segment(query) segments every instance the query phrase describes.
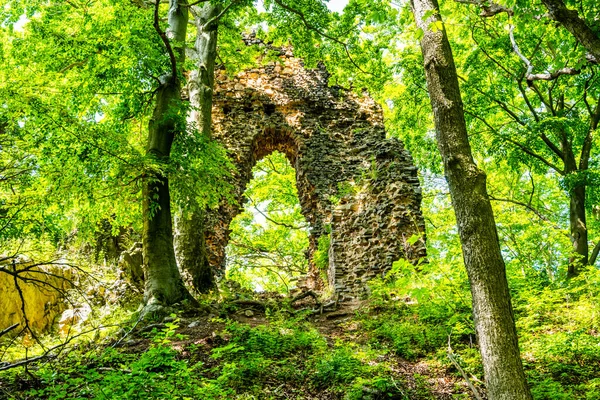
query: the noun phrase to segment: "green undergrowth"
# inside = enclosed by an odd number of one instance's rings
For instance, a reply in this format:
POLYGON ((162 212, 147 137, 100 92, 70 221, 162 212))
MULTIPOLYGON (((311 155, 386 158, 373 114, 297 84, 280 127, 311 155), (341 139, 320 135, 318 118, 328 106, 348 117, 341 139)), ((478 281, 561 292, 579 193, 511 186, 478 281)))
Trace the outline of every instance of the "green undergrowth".
MULTIPOLYGON (((472 320, 468 281, 462 268, 429 264, 416 266, 397 262, 394 269, 385 277, 372 282, 370 299, 343 322, 316 321, 282 307, 268 309, 264 320, 250 325, 227 318, 236 310, 221 314, 221 318, 203 321, 215 329, 199 336, 189 329, 181 329, 185 322, 176 318, 162 329, 148 333, 149 345, 121 348, 80 346, 49 362, 31 366, 28 372, 16 369, 0 374, 0 395, 16 399, 321 399, 432 399, 440 397, 434 382, 437 377, 453 383, 453 399, 471 398, 463 377, 447 357, 449 344, 456 360, 474 385, 482 392, 484 377, 472 320)), ((534 400, 588 399, 600 399, 600 272, 591 268, 570 281, 550 281, 542 275, 524 274, 509 267, 508 272, 523 360, 534 400)))
POLYGON ((432 398, 424 378, 412 385, 393 372, 385 354, 369 345, 340 340, 332 343, 311 324, 302 320, 274 317, 267 324, 254 327, 234 321, 227 321, 225 329, 214 336, 214 342, 219 344, 212 347, 197 343, 177 333, 179 319, 167 324, 164 329, 152 333, 151 345, 143 351, 131 353, 112 348, 72 351, 58 362, 40 365, 31 377, 22 373, 12 374, 13 386, 30 387, 19 394, 13 392, 13 398, 46 399, 266 399, 284 398, 409 399, 432 398))
MULTIPOLYGON (((589 399, 600 399, 600 270, 590 267, 574 279, 549 279, 543 272, 527 271, 508 265, 507 271, 524 367, 535 400, 589 399)), ((459 363, 475 382, 483 382, 483 371, 472 320, 468 281, 463 267, 443 265, 435 263, 414 266, 406 262, 398 262, 386 277, 373 282, 371 303, 383 311, 377 314, 365 315, 362 320, 373 346, 384 346, 409 361, 424 357, 435 361, 458 373, 449 362, 447 354, 449 342, 459 363)))
POLYGON ((538 282, 537 288, 517 291, 513 296, 520 342, 528 380, 532 386, 534 398, 558 400, 567 399, 600 399, 600 271, 591 267, 569 282, 538 282))

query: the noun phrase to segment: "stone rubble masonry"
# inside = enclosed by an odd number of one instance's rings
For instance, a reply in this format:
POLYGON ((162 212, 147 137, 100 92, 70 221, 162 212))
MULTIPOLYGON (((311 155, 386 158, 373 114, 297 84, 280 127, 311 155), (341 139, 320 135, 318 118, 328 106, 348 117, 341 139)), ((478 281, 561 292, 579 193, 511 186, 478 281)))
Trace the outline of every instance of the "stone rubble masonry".
POLYGON ((213 110, 213 137, 227 148, 237 169, 234 178, 236 204, 223 204, 220 209, 209 211, 205 227, 208 260, 217 273, 223 273, 225 268, 225 248, 229 239, 231 220, 242 210, 244 189, 252 177, 252 169, 258 160, 277 150, 285 154, 296 171, 297 185, 303 214, 311 227, 308 254, 310 267, 302 285, 315 289, 324 288, 319 271, 312 260, 320 236, 330 233, 329 266, 326 272, 330 286, 341 301, 359 298, 368 292, 367 282, 374 277, 383 275, 401 257, 415 263, 425 256, 425 227, 420 207, 421 193, 416 168, 409 153, 399 140, 386 138, 381 108, 367 94, 359 95, 339 87, 328 85, 328 73, 322 65, 314 69, 305 69, 301 59, 295 58, 289 48, 282 48, 278 61, 228 77, 224 70, 216 70, 213 110))

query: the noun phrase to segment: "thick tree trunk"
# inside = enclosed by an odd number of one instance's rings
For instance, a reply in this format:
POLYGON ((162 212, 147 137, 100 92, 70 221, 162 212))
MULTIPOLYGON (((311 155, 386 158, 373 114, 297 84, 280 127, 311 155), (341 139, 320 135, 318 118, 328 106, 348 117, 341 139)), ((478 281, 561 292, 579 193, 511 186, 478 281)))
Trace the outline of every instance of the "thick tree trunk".
MULTIPOLYGON (((183 283, 177 266, 173 244, 173 236, 169 186, 168 178, 165 172, 148 172, 143 183, 143 216, 144 220, 143 237, 144 269, 146 276, 144 301, 147 306, 158 305, 171 305, 185 299, 193 300, 183 283)), ((161 84, 156 93, 155 107, 149 125, 149 132, 147 148, 147 154, 155 159, 160 164, 165 165, 169 159, 172 145, 180 123, 173 109, 181 103, 181 87, 179 78, 172 73, 161 78, 161 84)), ((182 7, 178 0, 170 0, 169 29, 165 36, 179 47, 174 47, 172 63, 182 63, 184 59, 184 50, 182 44, 185 40, 188 16, 187 7, 182 7)))
MULTIPOLYGON (((192 11, 195 16, 195 22, 197 29, 197 36, 195 47, 197 62, 197 68, 191 72, 188 84, 191 106, 192 110, 188 119, 189 125, 195 125, 199 134, 210 137, 211 133, 213 92, 218 26, 217 18, 222 9, 220 5, 207 3, 200 7, 193 7, 192 11)), ((176 241, 177 257, 181 268, 189 277, 194 288, 201 293, 206 293, 215 287, 214 273, 207 258, 207 249, 204 233, 204 225, 205 211, 199 210, 194 212, 187 218, 184 213, 178 220, 176 241)))
POLYGON ((471 286, 474 317, 483 364, 488 395, 490 400, 523 399, 532 399, 526 383, 521 361, 504 264, 499 245, 495 222, 486 187, 486 176, 474 163, 468 139, 457 75, 451 50, 439 12, 437 0, 412 0, 413 12, 418 26, 424 33, 421 44, 429 93, 434 115, 438 145, 443 160, 461 240, 464 260, 471 286))
MULTIPOLYGON (((145 304, 154 304, 169 305, 191 297, 184 286, 176 263, 173 242, 169 185, 167 176, 159 172, 150 174, 144 179, 143 192, 143 213, 144 217, 143 238, 144 264, 146 276, 145 291, 145 304)), ((156 103, 153 116, 150 122, 147 153, 155 158, 160 164, 168 161, 177 123, 168 115, 173 104, 180 101, 180 90, 178 82, 170 80, 161 86, 157 92, 156 103)))
POLYGON ((542 0, 542 3, 545 5, 549 12, 550 16, 564 26, 594 57, 600 63, 600 36, 593 31, 581 17, 579 17, 578 12, 567 8, 562 0, 542 0))

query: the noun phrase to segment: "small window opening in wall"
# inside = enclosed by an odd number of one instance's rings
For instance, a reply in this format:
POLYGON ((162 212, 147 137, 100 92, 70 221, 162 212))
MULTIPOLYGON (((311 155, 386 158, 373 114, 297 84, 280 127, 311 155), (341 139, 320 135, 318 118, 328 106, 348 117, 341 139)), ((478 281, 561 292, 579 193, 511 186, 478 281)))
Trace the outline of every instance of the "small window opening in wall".
POLYGON ((237 282, 244 288, 259 292, 272 292, 287 293, 295 287, 297 277, 306 273, 308 268, 306 253, 309 244, 308 237, 308 224, 302 214, 297 191, 295 171, 285 155, 276 151, 260 160, 253 169, 253 177, 246 188, 245 195, 247 200, 241 213, 234 218, 230 225, 231 233, 226 252, 226 278, 237 282))
POLYGON ((264 107, 264 113, 269 116, 272 115, 275 111, 275 105, 273 104, 264 104, 263 109, 264 107))
POLYGON ((231 111, 232 110, 230 106, 223 106, 222 110, 225 115, 229 114, 231 111))

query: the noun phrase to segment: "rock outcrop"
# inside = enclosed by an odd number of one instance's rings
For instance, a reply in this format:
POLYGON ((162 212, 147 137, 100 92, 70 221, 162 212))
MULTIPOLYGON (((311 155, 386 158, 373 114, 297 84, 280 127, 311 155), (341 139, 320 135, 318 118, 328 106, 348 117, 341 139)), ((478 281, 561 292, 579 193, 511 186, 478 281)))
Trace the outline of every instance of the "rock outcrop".
POLYGON ((145 280, 143 268, 143 260, 142 243, 138 242, 135 242, 130 249, 121 252, 118 262, 121 277, 127 280, 139 289, 143 290, 145 280))
POLYGON ((25 327, 26 321, 33 332, 42 332, 52 327, 56 319, 65 308, 63 299, 65 291, 71 287, 72 271, 68 268, 64 268, 59 265, 36 265, 31 261, 21 258, 0 257, 4 262, 0 263, 0 314, 0 331, 15 324, 20 324, 19 328, 15 329, 13 333, 18 333, 25 327))

